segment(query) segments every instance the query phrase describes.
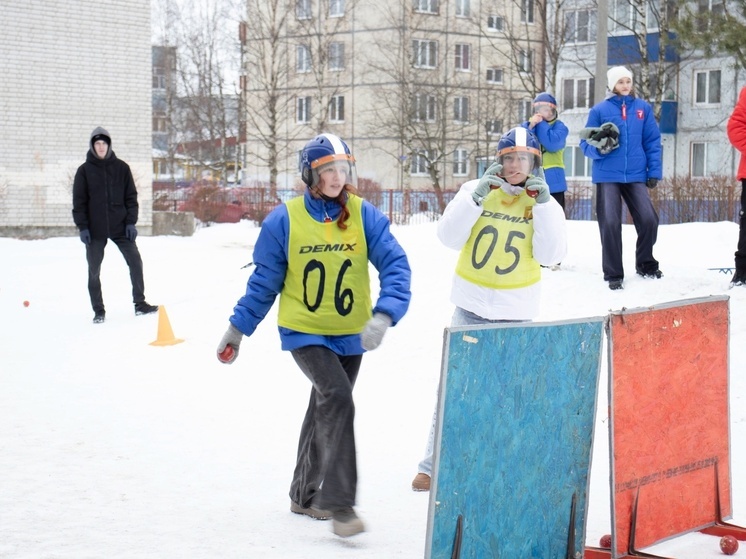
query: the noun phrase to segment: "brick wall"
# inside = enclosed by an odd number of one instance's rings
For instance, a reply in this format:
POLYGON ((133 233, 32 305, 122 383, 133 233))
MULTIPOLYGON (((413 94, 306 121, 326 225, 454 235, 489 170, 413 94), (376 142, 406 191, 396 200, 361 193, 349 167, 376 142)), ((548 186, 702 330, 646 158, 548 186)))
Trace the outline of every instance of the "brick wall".
POLYGON ((111 132, 114 152, 131 166, 139 192, 140 212, 139 230, 148 235, 152 225, 151 77, 150 3, 143 0, 48 0, 42 2, 11 0, 2 4, 2 19, 13 24, 3 26, 0 40, 0 113, 4 120, 0 137, 0 235, 37 236, 75 234, 71 213, 72 181, 77 167, 84 162, 91 130, 99 125, 111 132))

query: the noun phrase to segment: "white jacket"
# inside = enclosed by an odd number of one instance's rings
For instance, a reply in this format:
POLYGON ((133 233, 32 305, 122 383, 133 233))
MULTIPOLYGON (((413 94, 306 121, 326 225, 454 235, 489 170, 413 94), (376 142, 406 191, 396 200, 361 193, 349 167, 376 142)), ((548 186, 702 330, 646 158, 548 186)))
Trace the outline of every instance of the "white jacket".
MULTIPOLYGON (((527 287, 510 289, 495 289, 474 284, 454 274, 450 301, 457 306, 486 319, 493 320, 532 320, 539 314, 541 281, 527 287)), ((567 236, 564 212, 562 208, 553 197, 548 202, 535 205, 533 209, 533 237, 532 241, 533 257, 540 265, 549 266, 560 263, 567 253, 567 236)), ((445 246, 460 251, 470 237, 472 228, 482 213, 482 208, 475 203, 471 195, 479 180, 473 180, 463 184, 459 191, 446 208, 438 224, 437 231, 438 238, 445 246)))

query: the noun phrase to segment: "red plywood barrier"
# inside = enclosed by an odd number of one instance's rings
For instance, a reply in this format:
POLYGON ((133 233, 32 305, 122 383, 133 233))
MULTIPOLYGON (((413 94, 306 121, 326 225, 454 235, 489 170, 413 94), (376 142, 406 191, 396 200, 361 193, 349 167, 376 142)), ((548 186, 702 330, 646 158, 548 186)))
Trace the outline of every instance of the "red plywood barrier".
POLYGON ((610 413, 613 557, 624 557, 630 550, 630 530, 636 505, 634 549, 638 550, 674 536, 714 525, 717 521, 716 470, 719 478, 719 504, 723 519, 731 517, 729 442, 728 376, 729 313, 727 297, 710 297, 612 313, 609 320, 610 413))

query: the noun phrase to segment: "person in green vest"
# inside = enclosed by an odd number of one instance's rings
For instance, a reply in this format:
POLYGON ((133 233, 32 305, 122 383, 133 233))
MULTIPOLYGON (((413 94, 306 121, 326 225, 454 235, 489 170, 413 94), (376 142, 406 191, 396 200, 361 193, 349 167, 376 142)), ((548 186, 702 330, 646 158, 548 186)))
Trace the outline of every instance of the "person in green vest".
MULTIPOLYGON (((460 252, 452 282, 450 301, 456 306, 450 326, 462 326, 531 321, 539 314, 542 267, 557 264, 566 255, 567 237, 565 215, 559 203, 552 197, 542 172, 542 155, 538 139, 526 128, 516 127, 502 136, 498 143, 495 161, 480 179, 465 182, 446 208, 438 224, 437 236, 444 245, 460 252)), ((437 410, 433 417, 425 455, 412 482, 412 489, 416 491, 430 490, 433 462, 433 447, 437 410)))
POLYGON ((301 430, 294 473, 290 488, 290 511, 321 520, 332 519, 332 531, 341 538, 364 532, 364 524, 354 511, 357 483, 353 390, 364 352, 379 347, 387 329, 401 320, 409 307, 411 271, 406 254, 389 229, 390 222, 379 210, 356 194, 356 162, 345 142, 332 134, 321 134, 307 143, 301 153, 301 178, 307 187, 305 193, 274 209, 264 221, 254 248, 253 261, 255 268, 248 281, 246 292, 238 301, 229 320, 229 326, 217 348, 218 360, 229 364, 235 362, 243 336, 251 336, 279 296, 278 325, 282 349, 290 352, 300 369, 312 384, 310 399, 301 430), (371 299, 369 261, 378 271, 380 289, 375 305, 371 299))
POLYGON ((557 200, 561 207, 565 209, 565 193, 567 189, 564 162, 564 151, 569 130, 566 125, 558 119, 557 104, 556 100, 550 93, 542 92, 537 95, 533 101, 534 115, 521 125, 535 134, 541 146, 543 167, 546 181, 549 186, 551 196, 557 200))

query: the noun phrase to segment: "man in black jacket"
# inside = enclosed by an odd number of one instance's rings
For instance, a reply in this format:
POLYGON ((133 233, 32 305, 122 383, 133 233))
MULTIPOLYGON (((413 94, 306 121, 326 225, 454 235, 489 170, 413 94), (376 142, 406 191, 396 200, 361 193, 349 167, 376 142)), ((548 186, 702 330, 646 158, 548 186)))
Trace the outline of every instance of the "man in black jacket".
POLYGON ((136 225, 139 210, 136 187, 129 166, 123 161, 118 159, 111 148, 111 137, 104 128, 98 127, 93 130, 85 163, 78 168, 73 184, 73 219, 80 232, 80 239, 85 244, 88 264, 88 287, 94 314, 93 323, 102 323, 105 319, 105 309, 101 290, 100 273, 105 247, 109 238, 116 244, 129 267, 135 311, 137 315, 153 313, 159 308, 145 302, 142 258, 135 242, 137 234, 136 225))

